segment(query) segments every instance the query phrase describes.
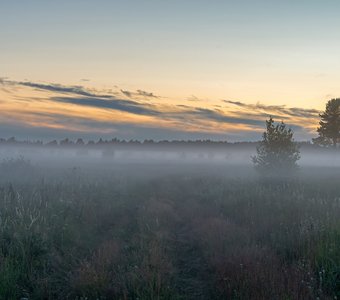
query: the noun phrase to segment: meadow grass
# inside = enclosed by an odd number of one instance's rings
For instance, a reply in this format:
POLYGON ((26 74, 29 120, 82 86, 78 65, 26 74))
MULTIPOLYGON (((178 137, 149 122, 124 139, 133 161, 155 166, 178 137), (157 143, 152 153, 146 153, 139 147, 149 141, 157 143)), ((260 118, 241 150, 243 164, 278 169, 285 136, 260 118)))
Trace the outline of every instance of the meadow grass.
POLYGON ((16 162, 17 171, 8 169, 11 164, 7 161, 0 182, 0 299, 204 299, 317 299, 340 299, 340 189, 336 178, 301 175, 299 179, 270 182, 247 177, 236 179, 230 177, 180 173, 176 175, 168 175, 140 178, 115 172, 91 175, 86 171, 71 168, 48 176, 41 170, 29 165, 22 166, 16 162))

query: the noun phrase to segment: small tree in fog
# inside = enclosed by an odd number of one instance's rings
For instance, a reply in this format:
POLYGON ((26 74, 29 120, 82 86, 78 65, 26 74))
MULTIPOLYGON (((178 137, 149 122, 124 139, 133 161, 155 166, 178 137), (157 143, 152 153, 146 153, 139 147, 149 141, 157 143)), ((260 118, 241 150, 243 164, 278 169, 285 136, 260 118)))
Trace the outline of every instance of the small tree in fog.
POLYGON ((333 99, 328 101, 326 105, 326 110, 320 116, 321 120, 319 123, 320 127, 317 130, 319 137, 313 140, 313 142, 322 145, 333 145, 335 148, 340 139, 340 98, 336 98, 338 99, 333 99))
POLYGON ((270 119, 266 121, 266 130, 263 134, 263 139, 257 147, 257 155, 252 157, 252 160, 256 169, 263 174, 275 174, 279 175, 285 173, 290 173, 298 168, 297 162, 300 158, 300 153, 298 145, 294 142, 293 135, 293 131, 289 128, 288 130, 283 122, 276 125, 275 126, 274 121, 270 116, 270 119))

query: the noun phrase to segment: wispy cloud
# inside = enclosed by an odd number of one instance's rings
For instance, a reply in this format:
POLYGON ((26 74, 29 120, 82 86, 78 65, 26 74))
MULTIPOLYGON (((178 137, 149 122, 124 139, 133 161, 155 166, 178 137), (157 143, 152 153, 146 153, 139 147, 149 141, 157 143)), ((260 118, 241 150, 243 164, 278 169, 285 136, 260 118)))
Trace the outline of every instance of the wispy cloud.
POLYGON ((284 120, 302 138, 311 136, 310 131, 317 123, 319 111, 315 109, 310 109, 280 105, 251 104, 239 101, 223 100, 222 105, 217 106, 199 107, 198 102, 207 105, 207 101, 200 101, 195 95, 192 99, 194 105, 179 105, 155 101, 159 96, 144 90, 130 91, 117 89, 117 93, 104 90, 89 89, 83 86, 69 86, 52 83, 43 83, 27 81, 14 81, 4 78, 0 78, 1 89, 10 88, 12 94, 6 94, 5 98, 0 98, 2 105, 2 111, 0 115, 1 131, 10 126, 14 128, 23 127, 31 128, 32 133, 36 128, 45 128, 46 132, 58 130, 65 132, 81 132, 91 134, 114 134, 115 136, 137 138, 147 138, 149 133, 152 138, 158 137, 162 139, 175 138, 181 136, 190 138, 194 136, 202 138, 217 137, 238 137, 245 140, 259 138, 264 127, 264 122, 270 115, 279 120, 284 120), (145 98, 149 101, 141 101, 145 98))
POLYGON ((4 86, 21 86, 33 88, 35 89, 59 93, 77 95, 86 96, 90 97, 94 96, 95 97, 99 96, 102 98, 109 98, 113 96, 110 94, 106 94, 102 92, 97 92, 93 90, 86 88, 83 86, 76 85, 72 85, 68 86, 54 83, 42 83, 27 81, 15 81, 0 77, 0 84, 4 86))
POLYGON ((133 96, 133 93, 129 91, 125 90, 121 90, 123 89, 120 90, 122 94, 129 98, 133 96))
POLYGON ((189 101, 197 102, 201 100, 201 99, 194 95, 192 95, 188 97, 187 96, 186 100, 189 101))
POLYGON ((143 96, 141 97, 152 98, 158 98, 160 97, 151 92, 149 92, 142 90, 138 89, 140 90, 137 90, 138 95, 143 96))
POLYGON ((196 107, 192 107, 184 105, 176 105, 183 109, 178 112, 174 113, 165 113, 166 116, 170 116, 179 119, 201 119, 209 120, 221 123, 243 124, 259 126, 263 125, 263 120, 259 120, 255 118, 245 118, 229 116, 220 110, 216 110, 196 107))
POLYGON ((134 92, 135 91, 122 90, 122 89, 120 90, 122 94, 129 98, 137 97, 148 98, 160 98, 160 96, 158 96, 151 92, 148 92, 144 90, 139 89, 134 92))
POLYGON ((65 103, 78 105, 83 106, 88 106, 98 108, 116 110, 135 114, 150 115, 157 115, 160 113, 153 109, 134 101, 130 100, 124 100, 116 99, 112 97, 108 99, 104 99, 100 97, 51 97, 50 100, 52 101, 65 103))
MULTIPOLYGON (((49 91, 62 93, 79 95, 83 96, 94 97, 99 96, 97 93, 92 92, 82 86, 67 86, 56 84, 45 84, 30 82, 16 82, 18 85, 30 87, 42 90, 47 90, 49 91)), ((101 94, 100 97, 103 98, 109 98, 113 95, 109 95, 101 94)))
POLYGON ((274 112, 275 113, 281 114, 283 116, 300 117, 309 118, 313 118, 318 117, 320 111, 314 109, 296 108, 298 107, 289 108, 284 105, 266 105, 258 103, 256 104, 248 104, 239 101, 223 100, 226 103, 251 110, 259 111, 263 111, 269 114, 274 112))

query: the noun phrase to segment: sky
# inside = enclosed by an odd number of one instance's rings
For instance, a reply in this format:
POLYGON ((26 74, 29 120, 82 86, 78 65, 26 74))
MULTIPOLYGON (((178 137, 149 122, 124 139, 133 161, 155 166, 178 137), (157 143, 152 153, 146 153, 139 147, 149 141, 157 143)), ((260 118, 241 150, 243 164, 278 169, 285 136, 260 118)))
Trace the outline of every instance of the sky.
POLYGON ((328 99, 340 97, 340 20, 338 16, 340 2, 336 0, 289 0, 285 1, 269 0, 213 0, 209 1, 195 0, 127 0, 123 1, 107 0, 70 0, 48 1, 44 0, 10 1, 0 0, 0 137, 14 136, 27 139, 81 138, 117 137, 127 139, 211 139, 235 141, 259 140, 264 129, 265 119, 272 115, 276 121, 284 121, 293 129, 297 140, 308 140, 315 136, 319 115, 328 99))

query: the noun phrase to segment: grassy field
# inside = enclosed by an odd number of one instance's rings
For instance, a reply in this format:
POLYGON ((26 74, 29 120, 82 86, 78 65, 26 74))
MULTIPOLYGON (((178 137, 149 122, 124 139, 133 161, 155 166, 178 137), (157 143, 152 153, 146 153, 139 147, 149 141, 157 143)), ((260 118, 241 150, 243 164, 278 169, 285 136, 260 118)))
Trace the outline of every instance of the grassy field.
POLYGON ((199 169, 165 172, 130 165, 130 170, 125 172, 120 169, 91 171, 72 167, 55 170, 37 167, 22 159, 4 161, 0 166, 0 299, 155 299, 340 299, 340 190, 338 169, 302 170, 296 179, 264 181, 249 174, 250 170, 207 172, 199 169))

